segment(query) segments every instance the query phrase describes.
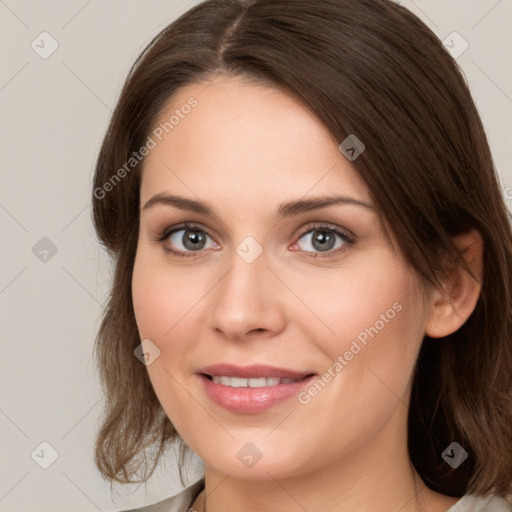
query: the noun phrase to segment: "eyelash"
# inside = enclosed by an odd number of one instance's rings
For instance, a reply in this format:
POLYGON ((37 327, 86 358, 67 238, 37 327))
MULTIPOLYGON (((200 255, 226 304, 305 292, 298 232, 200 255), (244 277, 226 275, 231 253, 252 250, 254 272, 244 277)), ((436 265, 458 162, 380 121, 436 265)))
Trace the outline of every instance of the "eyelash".
MULTIPOLYGON (((343 252, 350 249, 355 243, 355 238, 339 228, 329 224, 323 223, 315 223, 307 228, 297 239, 298 241, 308 234, 314 231, 326 231, 334 233, 340 237, 345 242, 342 247, 332 251, 320 252, 314 253, 310 251, 303 251, 308 258, 328 258, 340 255, 343 252)), ((156 241, 161 244, 164 250, 174 257, 183 258, 196 258, 201 251, 177 251, 170 249, 163 244, 174 233, 182 230, 199 231, 204 233, 211 238, 214 238, 202 227, 193 223, 184 223, 177 226, 165 229, 156 236, 156 241)))

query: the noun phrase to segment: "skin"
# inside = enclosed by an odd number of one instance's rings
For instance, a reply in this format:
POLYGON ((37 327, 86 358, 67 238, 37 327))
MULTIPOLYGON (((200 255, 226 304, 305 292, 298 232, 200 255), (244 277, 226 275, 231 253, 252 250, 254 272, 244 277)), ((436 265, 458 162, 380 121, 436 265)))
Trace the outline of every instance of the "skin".
MULTIPOLYGON (((474 308, 481 287, 464 272, 454 272, 446 278, 443 291, 425 292, 397 249, 386 241, 369 189, 339 150, 337 142, 310 110, 285 92, 238 77, 219 76, 212 82, 188 85, 172 97, 155 126, 165 121, 193 95, 199 103, 145 158, 141 187, 141 221, 133 278, 133 303, 141 340, 150 339, 161 353, 147 368, 153 386, 164 410, 184 440, 204 461, 208 511, 295 511, 301 507, 306 510, 406 512, 444 512, 458 500, 432 491, 421 482, 409 459, 407 449, 407 413, 414 365, 425 333, 435 337, 448 335, 462 325, 474 308), (198 368, 215 363, 266 364, 323 374, 365 328, 373 325, 397 302, 403 308, 306 406, 293 398, 264 412, 250 415, 226 411, 207 397, 196 373, 198 368), (271 214, 286 200, 332 195, 333 191, 367 203, 370 207, 342 204, 275 221, 271 214), (184 252, 183 232, 158 242, 159 232, 184 222, 197 223, 208 235, 205 248, 185 259, 170 255, 164 247, 184 252), (318 222, 350 231, 357 236, 353 246, 338 238, 330 256, 313 245, 311 231, 318 222), (162 204, 142 208, 152 197, 163 192, 209 203, 217 214, 209 216, 162 204), (253 263, 247 263, 235 250, 247 236, 252 236, 264 251, 253 263), (242 464, 236 454, 249 441, 260 450, 262 457, 251 469, 242 464)), ((472 231, 455 239, 476 273, 481 272, 481 237, 472 231)), ((198 512, 204 509, 204 492, 193 505, 198 512)))

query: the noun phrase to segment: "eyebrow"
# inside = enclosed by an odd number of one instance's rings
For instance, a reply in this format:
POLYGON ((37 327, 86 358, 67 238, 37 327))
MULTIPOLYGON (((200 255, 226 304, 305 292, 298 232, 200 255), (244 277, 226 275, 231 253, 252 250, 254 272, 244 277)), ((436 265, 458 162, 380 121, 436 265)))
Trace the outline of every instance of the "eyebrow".
MULTIPOLYGON (((358 206, 373 210, 375 209, 372 205, 360 200, 346 196, 322 196, 288 201, 281 204, 271 218, 278 220, 287 217, 298 215, 304 213, 337 205, 347 205, 358 206)), ((204 202, 179 196, 161 193, 150 198, 142 208, 142 210, 147 210, 158 205, 173 206, 182 210, 189 211, 208 216, 218 216, 213 207, 204 202)))

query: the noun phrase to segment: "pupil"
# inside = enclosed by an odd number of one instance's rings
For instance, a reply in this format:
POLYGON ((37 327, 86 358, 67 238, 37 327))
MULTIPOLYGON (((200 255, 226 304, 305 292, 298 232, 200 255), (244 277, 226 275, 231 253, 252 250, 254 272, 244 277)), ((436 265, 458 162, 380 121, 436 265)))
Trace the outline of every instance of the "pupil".
POLYGON ((188 249, 193 250, 197 249, 201 249, 204 244, 205 238, 204 234, 198 231, 193 231, 189 230, 184 233, 184 246, 188 249))
POLYGON ((313 244, 317 250, 322 251, 326 251, 331 249, 334 247, 335 241, 333 234, 327 231, 316 231, 317 235, 313 237, 313 244))

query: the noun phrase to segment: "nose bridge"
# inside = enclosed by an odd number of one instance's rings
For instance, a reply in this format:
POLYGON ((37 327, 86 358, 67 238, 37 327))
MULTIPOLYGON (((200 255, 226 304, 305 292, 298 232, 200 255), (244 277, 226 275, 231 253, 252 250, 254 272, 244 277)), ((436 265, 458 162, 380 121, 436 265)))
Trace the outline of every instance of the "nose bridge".
POLYGON ((222 331, 226 337, 241 339, 252 331, 267 331, 275 334, 283 328, 284 316, 276 287, 276 278, 266 266, 270 264, 264 253, 256 254, 249 240, 248 245, 242 242, 232 256, 230 269, 216 286, 212 297, 209 321, 210 327, 218 332, 222 331))

